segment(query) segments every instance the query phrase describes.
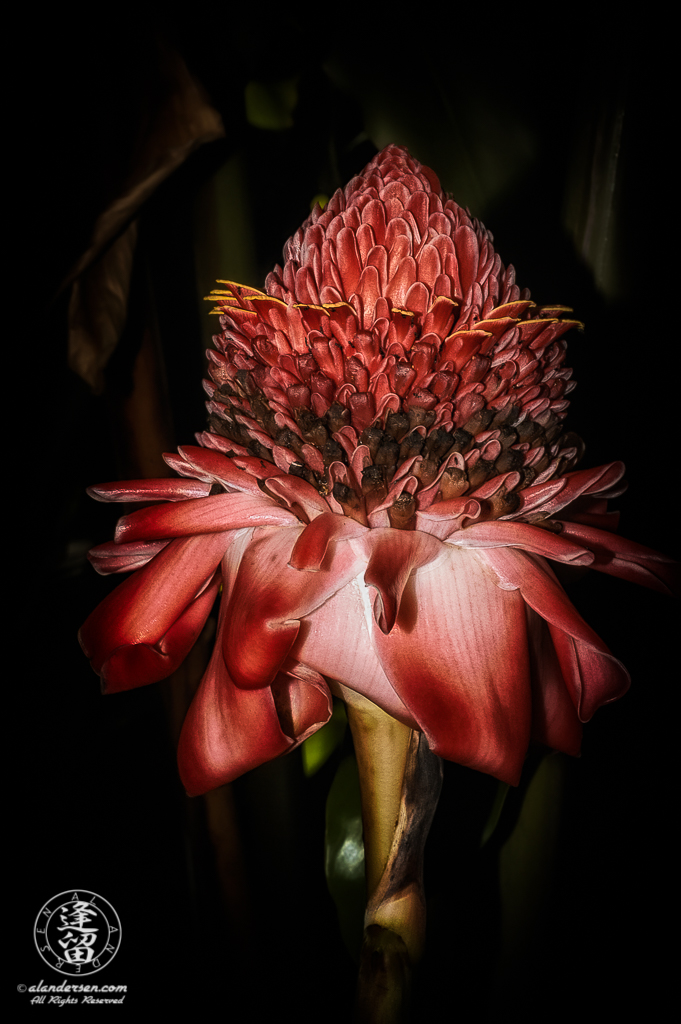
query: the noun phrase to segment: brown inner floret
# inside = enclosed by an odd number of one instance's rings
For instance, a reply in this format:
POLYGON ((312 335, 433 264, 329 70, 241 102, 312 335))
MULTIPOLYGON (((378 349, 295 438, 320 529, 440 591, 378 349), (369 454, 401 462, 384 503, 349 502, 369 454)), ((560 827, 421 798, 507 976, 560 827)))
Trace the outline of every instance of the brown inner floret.
MULTIPOLYGON (((519 492, 531 484, 552 465, 550 479, 575 467, 584 449, 575 433, 563 431, 561 419, 549 410, 532 419, 510 400, 500 409, 481 408, 459 428, 434 427, 436 412, 414 405, 386 415, 383 422, 377 419, 359 434, 357 444, 364 447, 360 480, 347 473, 345 482, 333 481, 328 471, 333 463, 349 467, 348 442, 338 433, 353 422, 349 409, 334 401, 321 418, 304 406, 293 407, 293 425, 280 427, 274 410, 250 371, 240 369, 231 382, 222 383, 211 398, 210 430, 248 450, 252 456, 274 463, 274 445, 290 453, 289 473, 307 480, 324 497, 331 492, 347 515, 364 520, 367 513, 385 498, 400 466, 412 459, 409 475, 417 480, 416 493, 439 483, 433 502, 469 495, 495 477, 515 472, 515 486, 501 488, 483 502, 485 519, 511 514, 519 505, 519 492), (443 466, 456 452, 464 464, 443 466), (310 463, 314 461, 307 445, 320 454, 316 469, 310 463)), ((388 512, 391 524, 397 528, 410 528, 416 507, 415 496, 405 491, 397 496, 388 512)))

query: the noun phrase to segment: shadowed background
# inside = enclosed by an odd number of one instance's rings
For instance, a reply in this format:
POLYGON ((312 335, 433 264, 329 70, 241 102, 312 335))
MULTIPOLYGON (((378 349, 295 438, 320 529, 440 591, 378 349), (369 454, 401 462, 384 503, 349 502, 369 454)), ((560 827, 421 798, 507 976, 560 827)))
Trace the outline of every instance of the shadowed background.
MULTIPOLYGON (((106 480, 167 474, 159 455, 193 439, 205 422, 201 377, 212 326, 203 298, 218 276, 260 287, 316 196, 332 194, 389 142, 405 145, 494 233, 496 250, 537 302, 570 304, 587 330, 568 336, 568 362, 578 383, 567 422, 586 442, 585 466, 623 458, 632 489, 618 501, 621 534, 674 555, 674 524, 668 508, 673 382, 671 339, 662 317, 669 254, 650 121, 653 54, 647 43, 611 26, 607 31, 481 25, 427 12, 400 25, 311 24, 288 13, 260 24, 254 8, 249 31, 195 16, 111 23, 104 33, 61 19, 41 26, 31 70, 37 105, 31 112, 30 160, 42 177, 31 203, 39 293, 24 329, 31 340, 39 479, 40 582, 31 611, 21 698, 20 971, 17 982, 61 981, 41 962, 32 944, 31 925, 44 901, 70 887, 97 891, 115 906, 123 922, 122 950, 95 982, 129 985, 126 1007, 219 1012, 258 1021, 290 1009, 302 1022, 348 1020, 355 974, 324 879, 324 804, 344 747, 313 776, 305 776, 299 752, 265 766, 208 797, 187 801, 176 774, 174 748, 183 710, 201 675, 209 634, 172 681, 105 699, 75 639, 78 626, 119 579, 97 577, 84 558, 88 547, 109 539, 122 508, 91 502, 83 489, 106 480)), ((657 594, 593 572, 570 589, 571 600, 632 673, 633 691, 586 726, 582 759, 554 761, 528 827, 543 822, 531 845, 537 861, 518 865, 508 841, 517 823, 521 794, 511 795, 495 835, 480 853, 478 843, 497 790, 496 781, 450 764, 425 860, 430 929, 414 1019, 489 1019, 516 1006, 529 1020, 645 1005, 650 1016, 667 892, 664 845, 671 727, 668 712, 673 604, 657 594), (519 891, 538 907, 531 920, 512 906, 519 891)))

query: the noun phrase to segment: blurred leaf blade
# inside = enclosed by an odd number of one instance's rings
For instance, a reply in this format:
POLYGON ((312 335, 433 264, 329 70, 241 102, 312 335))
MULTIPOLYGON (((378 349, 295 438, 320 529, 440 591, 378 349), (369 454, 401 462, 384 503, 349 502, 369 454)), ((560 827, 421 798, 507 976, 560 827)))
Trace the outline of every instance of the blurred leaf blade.
POLYGON ((339 766, 327 800, 325 844, 325 870, 328 888, 336 906, 340 928, 346 946, 354 958, 358 959, 363 933, 366 890, 362 817, 358 767, 353 754, 343 760, 339 766))

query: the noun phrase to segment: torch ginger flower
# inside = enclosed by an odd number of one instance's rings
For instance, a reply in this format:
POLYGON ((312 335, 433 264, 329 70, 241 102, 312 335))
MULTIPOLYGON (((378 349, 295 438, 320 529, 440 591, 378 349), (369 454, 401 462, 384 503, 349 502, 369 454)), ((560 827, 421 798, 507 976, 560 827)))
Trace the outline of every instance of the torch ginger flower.
POLYGON ((109 693, 156 681, 172 674, 192 647, 222 586, 217 636, 211 660, 185 721, 179 747, 180 774, 189 793, 203 792, 293 748, 329 719, 332 692, 366 697, 396 720, 425 734, 431 749, 441 756, 516 784, 531 740, 577 755, 584 720, 628 689, 628 673, 573 608, 550 566, 550 561, 594 568, 666 591, 672 565, 655 552, 616 537, 606 500, 621 493, 622 463, 577 471, 582 442, 562 427, 572 386, 563 336, 576 323, 562 306, 538 308, 495 254, 490 233, 443 193, 433 172, 393 145, 309 218, 285 246, 285 263, 268 276, 265 292, 225 281, 213 294, 221 324, 206 386, 211 429, 165 460, 181 477, 93 487, 92 495, 106 501, 159 501, 119 520, 114 542, 91 551, 98 572, 136 571, 95 610, 81 630, 81 642, 109 693))

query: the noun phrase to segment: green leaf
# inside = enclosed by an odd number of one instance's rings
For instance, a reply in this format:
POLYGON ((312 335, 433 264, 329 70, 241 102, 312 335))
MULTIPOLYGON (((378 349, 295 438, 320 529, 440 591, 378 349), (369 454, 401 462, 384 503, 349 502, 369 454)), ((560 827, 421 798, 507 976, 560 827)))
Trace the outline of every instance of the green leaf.
POLYGON ((507 783, 499 782, 494 801, 482 833, 480 844, 480 849, 490 840, 495 831, 500 819, 501 815, 510 787, 507 783))
POLYGON ((502 917, 502 967, 512 973, 520 963, 526 963, 541 925, 551 887, 559 828, 565 765, 564 755, 553 753, 546 756, 538 766, 527 788, 515 828, 500 850, 499 857, 499 883, 502 917))
POLYGON ((325 867, 328 889, 336 905, 340 927, 344 942, 353 957, 358 958, 363 935, 364 915, 366 896, 364 853, 359 776, 355 755, 350 755, 343 760, 339 766, 327 800, 325 846, 325 867))
POLYGON ((250 80, 247 84, 244 91, 246 117, 250 124, 261 129, 273 131, 281 131, 294 126, 293 114, 298 102, 298 81, 296 76, 292 78, 273 81, 250 80))
POLYGON ((306 740, 301 747, 303 769, 306 776, 310 777, 316 773, 328 759, 333 752, 342 742, 347 725, 347 717, 344 704, 339 701, 334 701, 334 709, 329 722, 306 740))

